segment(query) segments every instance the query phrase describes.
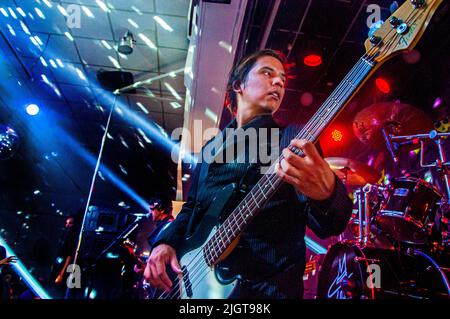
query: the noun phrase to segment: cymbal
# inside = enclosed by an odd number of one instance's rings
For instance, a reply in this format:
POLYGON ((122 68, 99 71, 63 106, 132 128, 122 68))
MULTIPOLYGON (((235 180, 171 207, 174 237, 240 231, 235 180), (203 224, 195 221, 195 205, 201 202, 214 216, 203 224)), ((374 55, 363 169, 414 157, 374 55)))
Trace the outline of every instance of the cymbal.
POLYGON ((362 142, 375 148, 380 150, 385 148, 385 142, 381 130, 385 127, 387 134, 400 135, 407 135, 421 133, 426 133, 433 129, 433 122, 425 112, 413 106, 408 104, 389 102, 372 104, 360 111, 355 117, 353 121, 353 130, 358 139, 362 142))
POLYGON ((327 157, 325 159, 337 176, 343 181, 346 186, 351 186, 358 187, 366 185, 368 183, 375 183, 380 179, 380 174, 377 170, 372 167, 368 165, 352 159, 339 157, 327 157))

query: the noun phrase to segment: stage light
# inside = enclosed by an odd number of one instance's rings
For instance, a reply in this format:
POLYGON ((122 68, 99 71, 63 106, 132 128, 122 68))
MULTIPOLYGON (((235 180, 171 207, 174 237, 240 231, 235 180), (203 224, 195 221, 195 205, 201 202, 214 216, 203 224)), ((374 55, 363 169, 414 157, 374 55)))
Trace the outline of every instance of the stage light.
POLYGON ((26 110, 27 114, 32 115, 30 116, 34 116, 38 114, 39 112, 39 107, 35 104, 30 104, 26 106, 26 110))
POLYGON ((133 45, 135 41, 133 35, 130 31, 127 31, 120 41, 120 43, 118 47, 118 52, 126 55, 130 55, 133 51, 133 45))
POLYGON ((341 131, 337 129, 334 129, 331 134, 332 139, 336 142, 340 142, 342 141, 343 135, 341 131))
POLYGON ((433 107, 434 109, 439 107, 442 103, 442 99, 439 97, 437 97, 434 102, 433 105, 433 107))
POLYGON ((303 106, 309 106, 313 104, 314 99, 313 95, 309 92, 304 92, 301 96, 300 101, 303 106))
POLYGON ((315 54, 311 54, 304 57, 304 63, 305 65, 310 67, 314 67, 318 66, 322 64, 322 57, 319 55, 315 54))
POLYGON ((378 89, 380 91, 385 94, 388 94, 391 90, 389 82, 382 78, 377 78, 375 81, 376 86, 378 89))

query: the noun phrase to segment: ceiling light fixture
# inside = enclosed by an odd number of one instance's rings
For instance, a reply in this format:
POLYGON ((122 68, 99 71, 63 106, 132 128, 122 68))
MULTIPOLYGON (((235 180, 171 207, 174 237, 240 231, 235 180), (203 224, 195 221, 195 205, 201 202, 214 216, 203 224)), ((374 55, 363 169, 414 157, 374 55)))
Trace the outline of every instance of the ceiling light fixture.
POLYGON ((120 41, 120 43, 118 47, 118 52, 126 55, 130 55, 133 51, 133 45, 136 41, 134 39, 133 34, 129 31, 127 31, 124 36, 120 41))

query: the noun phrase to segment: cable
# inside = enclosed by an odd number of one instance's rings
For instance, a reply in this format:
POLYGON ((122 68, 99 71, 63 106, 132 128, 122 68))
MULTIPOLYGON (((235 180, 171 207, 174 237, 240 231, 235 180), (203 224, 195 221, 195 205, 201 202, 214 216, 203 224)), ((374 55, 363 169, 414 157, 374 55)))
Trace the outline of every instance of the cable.
MULTIPOLYGON (((73 264, 77 263, 79 253, 83 236, 84 225, 86 220, 87 212, 89 207, 93 192, 95 183, 99 168, 108 132, 112 116, 115 106, 117 99, 117 95, 115 95, 113 104, 110 111, 104 133, 102 139, 97 161, 94 171, 90 188, 85 208, 77 245, 74 257, 73 264)), ((67 299, 69 294, 70 288, 68 287, 65 295, 65 299, 67 299)), ((73 267, 72 276, 75 271, 75 267, 73 267)))

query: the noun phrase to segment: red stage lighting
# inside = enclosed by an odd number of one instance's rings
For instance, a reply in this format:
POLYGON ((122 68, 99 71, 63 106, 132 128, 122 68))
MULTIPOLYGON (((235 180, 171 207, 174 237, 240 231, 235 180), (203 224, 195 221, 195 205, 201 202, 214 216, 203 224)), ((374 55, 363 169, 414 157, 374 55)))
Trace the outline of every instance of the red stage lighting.
POLYGON ((340 142, 342 141, 343 135, 341 131, 337 129, 334 129, 331 134, 332 139, 336 142, 340 142))
POLYGON ((304 57, 304 64, 310 67, 314 67, 318 66, 322 64, 322 57, 319 55, 315 54, 311 54, 304 57))
POLYGON ((385 94, 389 93, 391 90, 389 82, 382 78, 377 78, 375 81, 376 87, 377 85, 378 90, 385 94))

